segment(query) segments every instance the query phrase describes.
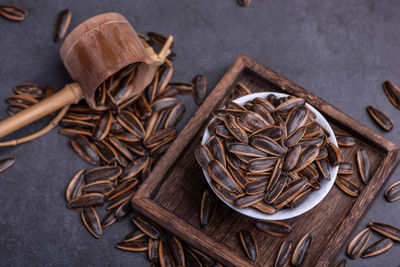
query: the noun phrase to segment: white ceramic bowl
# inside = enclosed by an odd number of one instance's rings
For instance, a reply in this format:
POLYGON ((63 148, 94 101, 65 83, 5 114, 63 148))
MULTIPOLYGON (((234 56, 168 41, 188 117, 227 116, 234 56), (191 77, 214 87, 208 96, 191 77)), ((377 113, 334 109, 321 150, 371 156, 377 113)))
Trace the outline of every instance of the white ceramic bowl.
MULTIPOLYGON (((338 170, 338 166, 336 167, 330 167, 330 171, 331 177, 330 181, 323 179, 321 183, 321 188, 312 192, 303 203, 292 209, 283 209, 272 215, 263 213, 253 208, 245 208, 241 209, 236 207, 232 204, 227 202, 216 193, 214 192, 224 203, 236 211, 242 214, 256 219, 269 220, 283 220, 295 217, 308 211, 315 207, 328 193, 333 185, 337 175, 338 170)), ((272 92, 263 92, 259 93, 255 93, 243 96, 234 100, 233 102, 243 105, 248 101, 250 101, 257 97, 264 98, 270 94, 275 94, 278 98, 290 96, 287 94, 272 92)), ((314 108, 310 104, 306 103, 306 106, 312 110, 316 115, 316 119, 330 134, 329 140, 337 146, 335 135, 329 124, 319 111, 314 108)), ((204 144, 211 135, 206 127, 201 143, 204 144)), ((210 183, 211 179, 206 170, 203 169, 204 176, 212 189, 214 191, 210 183)), ((214 120, 214 117, 210 122, 214 120)))

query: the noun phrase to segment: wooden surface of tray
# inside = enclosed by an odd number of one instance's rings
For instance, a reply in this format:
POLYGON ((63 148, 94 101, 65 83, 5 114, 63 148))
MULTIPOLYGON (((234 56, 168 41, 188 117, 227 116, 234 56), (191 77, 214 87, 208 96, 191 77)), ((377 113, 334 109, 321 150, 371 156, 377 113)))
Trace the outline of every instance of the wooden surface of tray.
POLYGON ((305 233, 310 232, 312 236, 311 248, 303 266, 331 266, 355 228, 397 165, 400 159, 399 147, 356 121, 318 97, 250 58, 240 55, 222 78, 155 168, 132 200, 132 206, 188 243, 228 266, 272 266, 282 242, 286 239, 296 244, 305 233), (330 124, 333 130, 347 133, 356 138, 357 144, 352 147, 341 149, 342 160, 355 164, 355 152, 360 148, 366 149, 371 158, 372 178, 366 187, 356 173, 349 178, 361 187, 362 192, 358 198, 350 197, 334 186, 324 200, 309 212, 285 221, 294 228, 288 237, 282 238, 270 236, 254 227, 254 220, 234 211, 219 201, 216 214, 211 224, 206 229, 200 228, 199 215, 200 203, 203 191, 209 187, 195 158, 193 152, 195 147, 200 143, 203 132, 215 109, 223 105, 230 95, 238 82, 245 84, 252 92, 271 91, 281 92, 301 97, 320 111, 330 124), (240 245, 237 232, 243 229, 249 230, 255 237, 259 251, 259 258, 256 265, 247 259, 240 245))

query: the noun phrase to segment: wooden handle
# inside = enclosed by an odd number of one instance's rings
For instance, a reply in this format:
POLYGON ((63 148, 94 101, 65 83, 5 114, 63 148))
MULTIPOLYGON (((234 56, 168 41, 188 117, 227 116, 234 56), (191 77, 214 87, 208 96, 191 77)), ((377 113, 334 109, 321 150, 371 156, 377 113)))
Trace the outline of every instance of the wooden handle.
POLYGON ((0 122, 0 138, 5 136, 35 121, 63 107, 67 105, 76 103, 81 100, 83 96, 81 88, 78 83, 71 83, 73 84, 68 84, 61 90, 57 93, 46 99, 16 114, 15 115, 0 122))

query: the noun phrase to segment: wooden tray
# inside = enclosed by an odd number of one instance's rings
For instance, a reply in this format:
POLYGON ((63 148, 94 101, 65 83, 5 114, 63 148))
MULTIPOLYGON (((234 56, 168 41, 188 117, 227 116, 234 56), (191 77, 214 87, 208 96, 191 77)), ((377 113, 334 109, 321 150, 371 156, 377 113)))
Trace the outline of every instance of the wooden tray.
POLYGON ((347 196, 335 186, 318 206, 305 214, 285 221, 293 227, 292 233, 286 238, 296 243, 307 231, 312 234, 312 248, 305 261, 303 266, 327 266, 332 265, 355 228, 397 165, 400 159, 399 147, 359 123, 316 96, 248 57, 241 55, 229 69, 154 169, 133 199, 132 204, 135 208, 193 246, 229 266, 272 266, 280 246, 284 238, 273 237, 255 228, 252 219, 237 213, 220 201, 214 220, 205 230, 199 226, 199 210, 202 193, 208 186, 193 154, 194 147, 199 144, 205 127, 211 117, 212 111, 221 106, 231 94, 235 84, 240 81, 255 92, 264 91, 274 91, 286 93, 301 97, 320 111, 330 123, 334 131, 349 133, 357 139, 356 146, 342 150, 342 160, 354 163, 355 151, 362 147, 367 150, 371 158, 373 169, 373 176, 367 186, 363 185, 356 173, 350 179, 360 185, 362 192, 358 199, 347 196), (239 243, 237 232, 245 228, 254 234, 259 250, 259 259, 256 265, 246 258, 239 243))

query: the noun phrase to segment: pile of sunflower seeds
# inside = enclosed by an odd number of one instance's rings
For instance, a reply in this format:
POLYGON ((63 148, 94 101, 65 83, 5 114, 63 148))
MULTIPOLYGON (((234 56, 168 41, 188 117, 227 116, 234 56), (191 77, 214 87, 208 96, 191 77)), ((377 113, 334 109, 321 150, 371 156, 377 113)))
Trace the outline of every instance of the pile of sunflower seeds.
MULTIPOLYGON (((225 108, 214 112, 215 118, 208 127, 211 136, 204 145, 197 147, 195 151, 196 158, 201 167, 207 171, 212 180, 212 187, 222 198, 239 208, 251 207, 268 214, 273 214, 285 207, 296 207, 314 190, 320 189, 322 179, 330 179, 330 166, 337 166, 340 161, 340 151, 328 138, 329 133, 315 120, 316 116, 305 104, 304 99, 292 96, 279 98, 271 94, 264 98, 258 97, 242 106, 231 101, 225 108)), ((244 85, 239 83, 237 87, 246 88, 242 91, 249 91, 244 85)))
MULTIPOLYGON (((60 123, 65 127, 59 132, 69 137, 73 149, 89 164, 102 166, 89 170, 80 170, 69 183, 66 194, 67 208, 79 210, 84 224, 91 234, 97 238, 101 237, 103 230, 131 213, 130 200, 160 158, 165 153, 177 134, 176 126, 185 112, 185 107, 175 98, 179 94, 184 95, 191 94, 197 104, 201 104, 206 96, 206 80, 204 75, 197 75, 192 82, 178 82, 170 83, 173 71, 171 60, 166 59, 165 63, 159 67, 152 82, 143 93, 132 98, 126 98, 127 93, 135 85, 132 81, 136 73, 137 64, 129 65, 103 82, 96 91, 95 98, 96 105, 106 110, 100 112, 92 110, 84 103, 72 106, 60 123), (100 220, 96 208, 106 205, 107 214, 100 220)), ((200 252, 181 243, 177 238, 163 232, 159 226, 141 216, 131 218, 136 228, 116 248, 128 251, 147 251, 151 261, 162 266, 185 265, 191 266, 214 263, 212 259, 200 252)), ((156 33, 149 33, 149 36, 140 35, 145 43, 157 49, 163 46, 166 38, 156 33)))

